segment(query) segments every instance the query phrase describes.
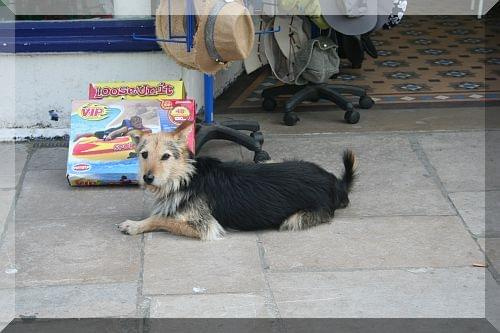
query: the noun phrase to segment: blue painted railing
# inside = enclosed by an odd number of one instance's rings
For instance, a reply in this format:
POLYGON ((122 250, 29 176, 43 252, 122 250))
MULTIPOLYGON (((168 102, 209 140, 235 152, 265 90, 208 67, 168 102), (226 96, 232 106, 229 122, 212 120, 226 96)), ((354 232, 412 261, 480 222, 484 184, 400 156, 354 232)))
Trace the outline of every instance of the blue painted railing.
POLYGON ((131 35, 155 35, 154 19, 130 20, 100 19, 98 20, 46 21, 21 21, 0 23, 0 52, 12 53, 41 52, 123 52, 156 51, 161 49, 157 43, 153 41, 138 43, 133 39, 131 35))

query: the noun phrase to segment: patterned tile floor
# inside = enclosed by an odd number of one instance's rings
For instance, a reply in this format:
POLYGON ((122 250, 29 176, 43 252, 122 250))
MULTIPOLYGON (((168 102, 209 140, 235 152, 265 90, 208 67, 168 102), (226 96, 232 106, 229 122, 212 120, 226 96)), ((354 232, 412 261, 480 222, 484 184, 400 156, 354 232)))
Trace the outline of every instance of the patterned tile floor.
MULTIPOLYGON (((400 25, 391 30, 380 30, 371 35, 379 53, 378 59, 366 58, 361 69, 350 69, 348 60, 342 59, 340 74, 331 82, 364 86, 378 104, 408 104, 464 102, 481 104, 486 101, 499 100, 500 64, 500 43, 492 38, 500 33, 500 20, 488 22, 488 30, 483 21, 471 16, 407 16, 400 25)), ((281 83, 268 71, 262 72, 255 82, 250 86, 230 104, 230 108, 243 108, 260 107, 262 90, 281 83)), ((308 105, 321 105, 323 101, 308 105)))

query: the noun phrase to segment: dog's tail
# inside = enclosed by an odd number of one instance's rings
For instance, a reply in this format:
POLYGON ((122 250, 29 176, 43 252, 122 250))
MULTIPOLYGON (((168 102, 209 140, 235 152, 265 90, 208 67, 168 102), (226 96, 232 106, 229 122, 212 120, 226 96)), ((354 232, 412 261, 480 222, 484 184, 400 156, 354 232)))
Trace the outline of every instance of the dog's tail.
POLYGON ((355 180, 356 176, 356 172, 357 162, 355 154, 350 150, 348 149, 343 152, 343 162, 345 170, 341 180, 341 184, 342 184, 346 192, 349 193, 352 187, 352 185, 355 180))

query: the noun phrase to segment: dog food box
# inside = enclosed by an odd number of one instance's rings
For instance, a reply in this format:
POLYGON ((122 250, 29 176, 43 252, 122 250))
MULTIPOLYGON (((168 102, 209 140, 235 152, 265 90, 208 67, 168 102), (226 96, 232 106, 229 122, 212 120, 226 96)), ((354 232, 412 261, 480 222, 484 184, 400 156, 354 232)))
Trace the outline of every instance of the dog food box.
MULTIPOLYGON (((139 164, 133 138, 141 134, 154 133, 161 131, 173 132, 183 121, 195 121, 195 102, 191 100, 167 100, 146 99, 142 100, 90 100, 76 101, 72 102, 71 125, 67 170, 67 177, 71 186, 116 185, 136 184, 139 164)), ((188 146, 194 154, 194 123, 188 138, 188 146)))
POLYGON ((135 82, 111 82, 89 83, 89 99, 97 100, 108 99, 185 99, 185 93, 183 81, 139 81, 135 82))

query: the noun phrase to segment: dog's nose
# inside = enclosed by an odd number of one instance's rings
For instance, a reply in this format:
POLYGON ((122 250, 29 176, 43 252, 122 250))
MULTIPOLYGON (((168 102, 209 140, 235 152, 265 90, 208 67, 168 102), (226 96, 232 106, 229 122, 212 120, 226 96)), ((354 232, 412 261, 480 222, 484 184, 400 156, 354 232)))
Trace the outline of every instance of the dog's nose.
POLYGON ((154 176, 150 173, 146 174, 143 177, 144 182, 149 185, 150 183, 151 185, 154 180, 154 176))

